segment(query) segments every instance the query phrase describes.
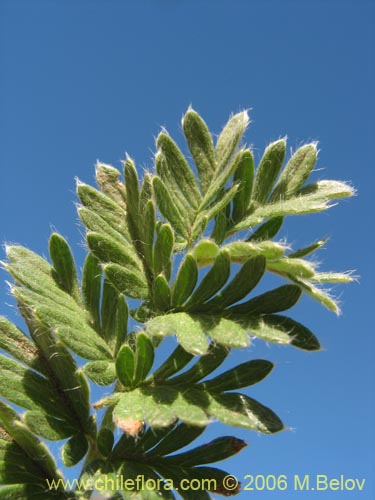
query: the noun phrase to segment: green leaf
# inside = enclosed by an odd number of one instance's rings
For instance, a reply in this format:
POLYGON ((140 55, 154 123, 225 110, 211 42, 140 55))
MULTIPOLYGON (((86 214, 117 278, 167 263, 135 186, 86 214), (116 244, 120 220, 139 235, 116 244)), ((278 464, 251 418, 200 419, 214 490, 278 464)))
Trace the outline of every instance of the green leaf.
POLYGON ((223 346, 211 344, 208 352, 203 356, 188 370, 179 375, 168 380, 166 383, 175 385, 179 385, 187 387, 191 384, 199 381, 211 373, 221 365, 227 357, 230 350, 223 346))
POLYGON ((243 427, 265 433, 274 433, 283 430, 283 425, 281 421, 273 411, 251 398, 243 394, 235 393, 225 393, 211 396, 209 402, 209 408, 210 414, 225 424, 234 426, 243 427))
POLYGON ((180 266, 175 280, 172 286, 171 291, 171 300, 173 306, 179 306, 183 304, 188 298, 191 294, 195 287, 198 277, 198 269, 197 264, 195 258, 191 254, 187 254, 182 262, 180 266))
POLYGON ((139 203, 140 209, 142 212, 145 210, 148 203, 152 198, 153 193, 152 186, 152 176, 149 172, 145 172, 142 182, 142 184, 139 196, 139 203))
POLYGON ((327 241, 327 239, 322 239, 324 240, 319 240, 311 244, 306 247, 299 249, 287 255, 288 258, 301 258, 314 252, 323 246, 324 246, 327 241))
POLYGON ((353 188, 347 184, 342 182, 329 180, 323 180, 307 185, 299 190, 298 194, 304 197, 306 196, 314 200, 328 200, 351 196, 356 193, 353 188))
POLYGON ((138 385, 140 383, 145 379, 152 367, 154 359, 154 348, 152 343, 149 337, 145 333, 141 332, 136 336, 136 352, 135 357, 134 380, 134 385, 138 385))
POLYGON ((103 268, 107 278, 116 288, 119 292, 132 298, 139 299, 147 299, 149 292, 147 283, 141 273, 131 271, 124 267, 117 264, 105 264, 103 268))
POLYGON ((214 439, 210 442, 183 453, 164 458, 163 462, 172 464, 175 466, 190 467, 198 465, 220 461, 236 454, 243 449, 246 445, 245 441, 229 436, 225 436, 214 439))
POLYGON ((29 429, 35 434, 40 436, 45 439, 55 441, 68 438, 77 432, 72 422, 70 425, 66 420, 61 420, 61 418, 57 418, 39 411, 29 411, 24 414, 23 419, 29 429))
POLYGON ((48 449, 45 444, 39 441, 21 421, 14 410, 1 401, 0 402, 0 422, 5 429, 12 437, 17 444, 23 449, 24 453, 36 463, 40 469, 41 474, 44 474, 44 479, 51 478, 60 479, 61 475, 57 472, 56 465, 48 449))
POLYGON ((184 307, 190 310, 194 308, 194 306, 201 304, 211 298, 225 284, 229 277, 230 271, 230 261, 228 252, 224 250, 221 250, 215 260, 214 264, 203 279, 184 307))
MULTIPOLYGON (((38 484, 40 489, 40 478, 36 475, 30 473, 22 467, 17 466, 17 464, 11 464, 7 461, 2 463, 0 461, 0 482, 2 485, 8 483, 21 483, 28 484, 29 487, 34 487, 38 484)), ((4 490, 0 489, 0 493, 4 490)), ((6 498, 9 499, 8 495, 6 498)), ((41 491, 39 489, 39 494, 41 491)))
POLYGON ((117 232, 126 239, 130 239, 129 230, 126 223, 126 212, 115 202, 107 196, 89 185, 78 183, 77 186, 77 193, 83 205, 93 213, 100 217, 112 230, 117 232))
POLYGON ((116 369, 117 375, 121 383, 126 387, 133 387, 135 378, 135 358, 133 350, 127 345, 124 345, 119 351, 116 360, 116 369))
POLYGON ((285 249, 284 245, 280 243, 270 241, 254 242, 235 241, 237 242, 230 243, 224 246, 223 249, 229 252, 231 262, 242 263, 246 262, 249 258, 254 257, 259 255, 264 256, 267 260, 267 266, 269 261, 272 261, 284 255, 285 249))
POLYGON ((31 292, 18 288, 14 288, 14 294, 17 298, 34 307, 34 315, 38 318, 45 324, 54 330, 68 347, 85 359, 107 359, 112 357, 106 344, 95 331, 85 324, 85 318, 78 314, 73 314, 69 310, 50 303, 45 299, 41 300, 31 292))
POLYGON ((287 199, 294 195, 303 185, 311 174, 317 159, 317 146, 314 142, 301 147, 295 152, 288 162, 277 183, 271 197, 271 201, 283 199, 287 199))
POLYGON ((142 273, 142 265, 133 248, 124 241, 122 245, 121 245, 114 240, 104 235, 94 232, 88 232, 86 236, 88 245, 92 253, 103 263, 115 263, 134 270, 134 272, 142 273))
POLYGON ((274 313, 286 310, 294 306, 301 296, 302 291, 300 287, 295 285, 284 285, 256 297, 244 303, 232 307, 228 309, 228 312, 236 314, 257 315, 274 313))
POLYGON ((153 246, 155 229, 156 221, 156 211, 154 203, 152 200, 149 200, 146 205, 143 218, 142 247, 144 256, 147 263, 152 269, 153 266, 153 246))
POLYGON ((322 283, 328 282, 333 283, 347 283, 353 281, 354 278, 351 276, 351 272, 350 271, 346 273, 325 272, 323 273, 315 273, 311 280, 315 282, 322 283))
POLYGON ((281 274, 287 274, 294 277, 307 278, 312 278, 315 274, 315 269, 311 263, 301 259, 295 258, 284 257, 267 263, 268 270, 281 274))
MULTIPOLYGON (((94 337, 91 331, 89 332, 83 327, 80 333, 79 329, 74 329, 69 326, 56 326, 55 331, 65 345, 74 352, 83 358, 90 360, 101 360, 110 359, 111 355, 106 344, 102 341, 99 336, 94 337)), ((43 318, 48 318, 50 314, 50 310, 44 309, 41 307, 36 310, 36 314, 43 322, 43 318)))
MULTIPOLYGON (((206 193, 202 201, 201 206, 202 208, 207 206, 214 198, 220 195, 230 177, 234 174, 241 164, 245 155, 245 151, 241 150, 243 151, 238 152, 232 161, 221 170, 223 171, 218 171, 206 193)), ((236 191, 235 192, 232 190, 233 197, 236 191)))
POLYGON ((206 427, 188 425, 183 423, 181 423, 174 427, 160 440, 158 444, 147 452, 147 457, 167 455, 186 446, 200 436, 204 431, 206 427))
POLYGON ((241 220, 244 216, 249 206, 252 194, 254 175, 254 159, 251 151, 247 148, 243 153, 239 164, 234 174, 233 183, 239 183, 239 188, 233 200, 232 220, 235 223, 241 220))
POLYGON ((153 266, 154 274, 164 273, 165 277, 169 280, 171 272, 171 259, 173 250, 174 242, 174 237, 173 232, 169 224, 163 224, 158 232, 157 238, 155 244, 153 254, 153 266))
POLYGON ((64 444, 62 448, 61 454, 63 462, 66 467, 71 467, 77 464, 86 454, 88 450, 88 444, 87 440, 85 436, 81 434, 76 434, 78 435, 72 437, 69 441, 64 444))
POLYGON ((6 246, 7 255, 10 262, 4 266, 16 281, 28 288, 37 294, 47 299, 51 298, 65 307, 74 311, 79 311, 81 310, 75 300, 59 288, 52 276, 52 267, 45 261, 46 266, 42 263, 42 259, 32 252, 21 247, 6 246))
POLYGON ((152 375, 152 379, 157 381, 166 379, 182 369, 190 362, 193 357, 193 354, 189 353, 179 345, 178 345, 168 358, 160 366, 152 375))
POLYGON ((171 293, 168 285, 168 281, 165 279, 164 274, 160 274, 156 278, 154 282, 154 303, 157 310, 162 311, 168 311, 171 306, 171 293))
POLYGON ((233 155, 249 123, 249 118, 246 110, 232 116, 223 129, 219 137, 216 145, 215 156, 217 164, 217 170, 221 170, 226 165, 233 155))
POLYGON ((215 343, 231 348, 239 348, 246 347, 250 344, 249 331, 240 324, 223 317, 218 317, 205 315, 194 315, 195 318, 199 320, 202 330, 206 332, 215 343))
POLYGON ((259 227, 246 241, 254 242, 257 241, 264 241, 273 239, 279 231, 282 225, 283 221, 283 217, 273 217, 259 227))
POLYGON ((107 279, 105 279, 103 286, 101 310, 101 316, 102 320, 101 331, 102 335, 115 354, 117 353, 118 349, 123 343, 127 334, 128 310, 126 302, 123 295, 119 293, 107 279))
POLYGON ((185 158, 176 144, 166 133, 161 132, 157 138, 156 143, 157 147, 161 150, 165 157, 170 174, 174 179, 183 195, 191 206, 196 209, 200 206, 201 196, 193 173, 185 158))
POLYGON ((185 399, 181 392, 171 388, 161 387, 150 388, 146 387, 122 394, 118 404, 114 408, 114 420, 137 421, 145 421, 152 427, 166 427, 179 418, 186 423, 193 425, 206 426, 209 422, 209 418, 201 408, 185 399))
POLYGON ((94 212, 83 207, 78 209, 78 214, 83 223, 88 230, 104 235, 116 241, 120 245, 128 245, 127 240, 107 223, 104 219, 94 212))
POLYGON ((190 238, 189 237, 189 224, 186 224, 183 213, 176 204, 169 191, 165 185, 158 177, 153 177, 153 186, 158 207, 163 216, 168 220, 176 232, 182 236, 186 239, 190 238))
POLYGON ((192 354, 197 355, 202 355, 206 353, 208 349, 208 343, 206 338, 206 334, 210 336, 214 341, 228 347, 246 347, 250 342, 247 330, 237 323, 224 318, 205 315, 182 313, 174 313, 163 316, 159 316, 152 319, 147 323, 147 329, 148 333, 154 336, 167 336, 176 333, 178 340, 182 347, 192 354))
POLYGON ((205 389, 211 392, 221 392, 235 390, 255 384, 266 378, 273 368, 273 364, 271 362, 263 360, 252 360, 241 364, 225 372, 214 378, 204 382, 202 384, 205 389))
POLYGON ((53 415, 59 416, 60 413, 65 413, 64 408, 59 401, 59 396, 49 381, 35 372, 25 367, 21 364, 7 357, 0 355, 0 394, 5 398, 21 407, 32 410, 43 410, 53 415), (8 380, 12 380, 11 385, 8 380))
POLYGON ((85 426, 90 412, 90 404, 87 390, 82 390, 87 384, 77 369, 77 366, 72 356, 66 348, 50 329, 42 323, 20 302, 19 308, 28 326, 32 338, 43 354, 44 359, 53 359, 53 363, 49 364, 48 368, 56 382, 59 390, 63 392, 68 403, 64 408, 71 408, 75 418, 77 418, 85 426))
POLYGON ((132 159, 127 155, 126 159, 124 163, 124 174, 126 194, 127 206, 127 213, 126 215, 129 227, 131 231, 133 238, 138 232, 139 228, 137 222, 139 219, 139 204, 140 198, 139 185, 139 181, 136 168, 132 159))
POLYGON ((211 238, 218 244, 221 244, 225 239, 227 235, 228 224, 228 220, 227 213, 228 206, 216 215, 214 227, 211 234, 211 238))
POLYGON ((106 428, 102 428, 99 432, 97 438, 97 445, 99 450, 102 455, 107 456, 111 453, 114 443, 114 437, 113 433, 110 429, 106 428))
POLYGON ((152 427, 166 427, 179 418, 184 423, 197 426, 206 426, 213 416, 224 423, 256 430, 265 433, 271 433, 282 430, 283 426, 280 420, 273 412, 256 401, 244 395, 236 393, 212 394, 195 387, 190 389, 183 388, 182 390, 174 387, 145 387, 121 394, 118 404, 114 408, 114 420, 127 423, 145 421, 152 427))
POLYGON ((182 123, 184 132, 189 148, 197 169, 202 191, 204 194, 206 192, 210 184, 216 168, 214 148, 211 135, 205 123, 199 115, 199 114, 192 109, 189 109, 183 118, 182 123))
MULTIPOLYGON (((223 190, 221 194, 217 197, 213 203, 207 207, 197 219, 196 225, 198 225, 200 221, 205 217, 208 221, 215 217, 218 213, 225 209, 235 196, 239 189, 239 185, 235 184, 228 189, 223 190)), ((205 223, 203 229, 204 230, 207 223, 205 223)))
POLYGON ((206 338, 205 333, 199 321, 192 316, 185 313, 176 313, 162 316, 158 316, 150 320, 147 324, 147 329, 148 333, 154 336, 167 336, 176 333, 178 341, 184 349, 194 355, 205 354, 208 349, 208 342, 206 338))
POLYGON ((344 183, 335 181, 321 181, 311 184, 302 189, 293 197, 287 200, 276 201, 259 207, 250 215, 238 223, 233 230, 238 231, 250 228, 266 219, 271 217, 312 213, 328 209, 333 206, 329 201, 333 199, 354 195, 354 191, 351 187, 344 183))
POLYGON ((117 377, 115 367, 113 362, 105 361, 95 361, 87 363, 83 368, 83 371, 88 378, 98 385, 103 386, 110 385, 115 382, 117 377))
POLYGON ((160 149, 156 152, 155 159, 155 166, 157 174, 168 192, 173 194, 173 200, 179 212, 184 215, 186 220, 190 225, 193 221, 195 216, 195 210, 186 198, 181 190, 175 174, 171 170, 164 153, 160 149))
POLYGON ((66 345, 82 357, 89 356, 89 359, 104 359, 111 356, 107 346, 97 333, 87 323, 87 317, 85 311, 77 304, 73 298, 59 288, 49 273, 44 271, 52 269, 48 266, 43 272, 38 272, 40 261, 33 256, 31 252, 23 252, 15 248, 8 247, 8 254, 11 261, 7 266, 15 279, 24 285, 24 287, 16 286, 11 290, 19 302, 30 307, 34 316, 61 336, 66 345))
POLYGON ((268 145, 261 160, 257 170, 255 179, 252 199, 255 204, 261 204, 265 203, 271 192, 274 184, 282 166, 286 151, 286 142, 284 138, 268 145))
POLYGON ((100 308, 99 310, 101 288, 102 270, 98 260, 92 253, 88 253, 84 264, 82 280, 82 291, 85 307, 90 312, 92 326, 98 331, 100 326, 100 308))
POLYGON ((33 369, 45 375, 48 375, 48 370, 46 369, 45 362, 37 346, 21 330, 12 323, 3 317, 0 317, 0 348, 8 353, 15 358, 29 366, 33 369))
POLYGON ((50 238, 49 243, 49 250, 54 269, 51 273, 60 287, 74 298, 78 304, 81 304, 81 298, 77 276, 73 257, 69 246, 64 238, 57 233, 53 233, 50 238))
POLYGON ((244 298, 256 286, 263 275, 266 267, 266 260, 261 254, 255 257, 251 257, 243 264, 241 268, 229 284, 211 300, 206 305, 211 309, 222 309, 244 298))
POLYGON ((288 275, 288 278, 295 282, 299 286, 303 289, 302 290, 327 308, 337 314, 340 314, 340 309, 336 301, 325 291, 319 288, 309 281, 301 277, 293 276, 288 275))
POLYGON ((241 318, 242 315, 232 316, 233 320, 240 322, 247 330, 251 331, 251 334, 266 341, 281 344, 290 344, 301 349, 308 350, 319 350, 320 346, 318 341, 314 334, 306 327, 288 317, 274 314, 269 314, 257 318, 255 317, 241 318))

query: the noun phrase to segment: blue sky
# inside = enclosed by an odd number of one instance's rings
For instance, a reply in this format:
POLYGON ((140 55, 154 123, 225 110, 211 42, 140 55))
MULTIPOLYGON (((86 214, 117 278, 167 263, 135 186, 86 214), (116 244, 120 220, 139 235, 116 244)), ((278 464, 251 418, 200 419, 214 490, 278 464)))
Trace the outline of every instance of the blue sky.
MULTIPOLYGON (((221 434, 233 434, 249 442, 249 447, 222 465, 241 479, 247 474, 286 474, 291 482, 286 492, 243 491, 238 498, 270 499, 295 497, 306 499, 356 498, 362 500, 374 498, 373 418, 374 408, 373 327, 374 279, 372 227, 374 107, 374 2, 362 0, 324 1, 159 0, 43 1, 0 0, 0 69, 1 73, 0 242, 18 242, 45 256, 51 228, 60 231, 71 243, 80 266, 84 258, 83 231, 76 218, 74 176, 92 184, 96 159, 118 166, 127 151, 135 160, 140 170, 153 167, 154 138, 163 125, 183 148, 180 118, 190 104, 203 115, 211 130, 218 134, 230 113, 249 107, 252 122, 246 137, 258 158, 267 143, 287 134, 291 149, 311 140, 319 140, 320 155, 315 178, 349 179, 358 190, 358 196, 323 214, 288 220, 282 233, 296 248, 319 238, 331 235, 330 243, 319 255, 324 270, 356 269, 361 281, 335 290, 341 298, 343 314, 338 318, 306 297, 295 307, 294 317, 302 321, 318 335, 325 350, 315 354, 256 343, 251 348, 232 354, 231 363, 262 357, 277 363, 272 376, 247 393, 273 408, 291 429, 275 436, 260 436, 251 432, 213 424, 204 436, 206 441, 221 434), (293 475, 318 474, 367 479, 363 492, 293 492, 293 475)), ((0 313, 16 319, 5 283, 7 274, 0 272, 0 313)))

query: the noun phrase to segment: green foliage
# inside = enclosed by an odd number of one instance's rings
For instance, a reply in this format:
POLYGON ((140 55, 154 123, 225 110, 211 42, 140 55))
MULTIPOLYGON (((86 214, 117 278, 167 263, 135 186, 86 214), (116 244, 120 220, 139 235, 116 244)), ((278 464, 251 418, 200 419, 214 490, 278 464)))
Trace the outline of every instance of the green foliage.
POLYGON ((246 443, 229 435, 181 452, 198 437, 213 420, 265 433, 276 433, 285 427, 277 415, 245 392, 237 392, 260 382, 272 372, 273 364, 268 360, 252 359, 215 375, 231 350, 248 346, 253 338, 313 351, 320 348, 317 337, 306 327, 285 314, 305 293, 338 314, 338 305, 321 284, 351 281, 349 274, 319 271, 313 261, 304 259, 327 243, 321 240, 293 252, 285 242, 274 241, 287 215, 314 213, 332 207, 332 200, 354 194, 352 188, 343 182, 323 181, 307 183, 317 160, 317 146, 313 143, 300 147, 285 164, 286 144, 285 138, 268 145, 256 169, 252 151, 241 144, 249 121, 246 111, 232 116, 214 143, 207 126, 199 114, 189 108, 181 124, 194 165, 190 164, 174 140, 163 130, 156 139, 155 172, 147 172, 140 181, 134 161, 128 156, 121 171, 99 162, 96 169, 97 188, 78 182, 77 191, 81 204, 77 210, 86 229, 87 255, 80 280, 71 251, 63 236, 53 233, 49 243, 50 263, 22 246, 7 246, 5 267, 15 282, 10 286, 29 333, 25 333, 5 318, 0 320, 0 396, 0 498, 35 499, 67 499, 90 498, 99 481, 113 481, 107 498, 175 499, 178 491, 182 499, 209 498, 210 492, 231 495, 239 491, 225 489, 225 471, 207 465, 235 455, 246 443), (48 441, 65 441, 60 450, 63 463, 69 468, 84 459, 80 480, 85 481, 83 491, 66 491, 60 482, 54 490, 46 488, 46 480, 59 482, 62 478, 45 444, 37 436, 48 441), (177 346, 159 367, 154 366, 155 351, 165 336, 176 335, 177 346), (287 282, 260 294, 255 289, 268 271, 287 282), (88 380, 99 386, 113 386, 113 392, 92 405, 88 380), (183 490, 179 487, 184 479, 207 480, 202 491, 183 490), (137 493, 125 485, 140 476, 154 485, 151 489, 137 483, 137 493), (128 328, 129 315, 143 327, 128 328), (104 408, 104 417, 96 423, 96 412, 104 408), (14 404, 24 413, 17 415, 14 404))

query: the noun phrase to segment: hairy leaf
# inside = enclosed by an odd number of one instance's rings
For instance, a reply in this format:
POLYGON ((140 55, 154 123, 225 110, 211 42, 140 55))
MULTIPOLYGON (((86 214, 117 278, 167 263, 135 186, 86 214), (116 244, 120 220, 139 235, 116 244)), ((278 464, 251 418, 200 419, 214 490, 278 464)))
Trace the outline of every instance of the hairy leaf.
POLYGON ((248 315, 257 315, 273 313, 283 311, 293 307, 300 297, 302 292, 301 288, 295 285, 284 285, 275 289, 258 296, 248 301, 232 307, 228 309, 228 312, 236 314, 242 313, 248 315))
POLYGON ((178 306, 183 304, 188 298, 191 294, 195 287, 198 277, 198 269, 196 261, 191 254, 187 254, 181 264, 174 282, 171 289, 171 298, 173 306, 178 306))
POLYGON ((272 433, 282 430, 283 426, 280 420, 273 412, 256 401, 244 395, 236 393, 226 393, 214 394, 195 387, 182 390, 172 387, 159 387, 148 387, 136 389, 130 392, 123 393, 114 409, 114 420, 145 421, 152 427, 164 427, 169 425, 177 419, 194 426, 206 426, 213 416, 224 423, 260 431, 266 433, 272 433))
POLYGON ((127 269, 127 268, 117 264, 105 264, 103 267, 105 274, 108 279, 120 293, 136 299, 147 299, 149 292, 147 283, 144 277, 140 272, 127 269))
POLYGON ((270 144, 266 149, 258 167, 256 174, 252 199, 257 204, 264 204, 271 192, 274 184, 282 166, 284 160, 286 149, 286 142, 284 138, 270 144))
POLYGON ((57 233, 53 233, 50 238, 49 243, 49 250, 54 269, 53 269, 52 274, 59 286, 76 300, 78 304, 81 304, 81 298, 74 260, 69 246, 64 238, 57 233))
POLYGON ((135 375, 135 358, 133 350, 128 345, 124 345, 120 350, 117 356, 116 361, 116 369, 117 375, 121 383, 126 387, 133 387, 134 383, 135 375))
POLYGON ((168 311, 171 306, 171 292, 168 285, 168 282, 163 274, 159 274, 156 278, 154 282, 154 303, 157 310, 162 311, 168 311))
POLYGON ((141 332, 137 335, 136 340, 135 366, 134 371, 134 384, 137 385, 145 379, 152 367, 154 359, 154 348, 152 343, 150 339, 146 334, 141 332))
POLYGON ((191 206, 196 210, 200 204, 201 196, 193 173, 185 158, 175 143, 167 134, 162 132, 159 135, 156 142, 158 149, 159 147, 164 154, 170 175, 173 177, 183 195, 191 206))
POLYGON ((225 459, 237 453, 246 446, 246 442, 233 437, 225 436, 223 437, 219 437, 208 443, 183 453, 171 456, 164 459, 164 463, 168 463, 179 466, 187 467, 220 461, 225 459))
POLYGON ((254 169, 254 159, 251 150, 244 150, 238 166, 234 174, 234 183, 238 182, 239 186, 238 191, 233 200, 232 221, 235 223, 241 220, 244 216, 249 206, 253 191, 254 169))
POLYGON ((195 306, 203 303, 209 299, 225 284, 229 277, 230 271, 230 262, 228 252, 222 249, 217 256, 213 265, 189 299, 185 306, 186 309, 190 310, 195 306))
POLYGON ((202 190, 203 194, 206 192, 210 184, 216 168, 214 148, 211 135, 203 119, 193 109, 189 109, 183 118, 182 123, 184 132, 190 151, 196 165, 202 190))
POLYGON ((241 268, 228 285, 206 304, 212 309, 218 308, 222 309, 244 298, 256 286, 263 275, 265 270, 266 262, 265 258, 261 255, 255 257, 251 257, 243 264, 241 268))
POLYGON ((249 118, 247 112, 244 111, 232 116, 227 123, 219 136, 216 146, 215 153, 215 157, 217 164, 217 170, 221 170, 229 161, 234 153, 249 123, 249 118))
POLYGON ((171 259, 173 250, 174 242, 174 236, 170 224, 163 224, 158 232, 157 238, 155 244, 153 252, 153 270, 155 275, 162 273, 164 273, 165 277, 169 280, 171 271, 171 259))
POLYGON ((295 194, 303 185, 311 174, 317 159, 317 145, 314 143, 300 147, 289 160, 278 181, 272 194, 271 199, 276 201, 289 198, 295 194))
POLYGON ((65 466, 70 467, 75 465, 86 455, 88 448, 88 444, 87 440, 84 435, 78 434, 72 437, 69 441, 64 444, 62 448, 61 455, 65 466))
POLYGON ((153 186, 158 206, 160 211, 165 218, 169 221, 171 225, 177 233, 187 239, 189 238, 189 227, 184 219, 184 214, 182 210, 177 206, 168 189, 162 181, 162 180, 157 177, 153 177, 153 186))
POLYGON ((249 386, 257 383, 264 379, 270 372, 273 368, 273 364, 271 362, 263 360, 252 360, 241 364, 225 372, 210 380, 203 382, 203 386, 207 391, 221 392, 234 390, 249 386))
POLYGON ((101 386, 105 386, 114 383, 117 377, 115 367, 113 362, 105 361, 93 361, 88 363, 83 367, 83 371, 87 377, 95 383, 101 386))
POLYGON ((0 317, 0 348, 3 349, 18 360, 29 366, 33 369, 45 375, 48 371, 45 366, 45 362, 37 346, 21 330, 12 323, 3 317, 0 317))

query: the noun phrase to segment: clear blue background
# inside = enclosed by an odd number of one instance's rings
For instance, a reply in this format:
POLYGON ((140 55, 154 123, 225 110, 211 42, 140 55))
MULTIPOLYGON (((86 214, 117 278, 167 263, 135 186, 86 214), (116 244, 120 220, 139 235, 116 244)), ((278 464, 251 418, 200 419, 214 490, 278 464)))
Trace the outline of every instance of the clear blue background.
MULTIPOLYGON (((319 256, 325 270, 356 269, 361 281, 335 290, 341 298, 344 313, 338 318, 307 297, 296 306, 294 315, 317 333, 325 350, 311 354, 288 347, 266 346, 258 340, 252 347, 232 354, 231 363, 261 356, 276 362, 275 370, 268 379, 247 392, 273 408, 291 429, 275 436, 261 436, 251 432, 213 424, 205 434, 205 441, 226 432, 248 440, 249 447, 222 465, 241 479, 247 474, 286 474, 290 480, 287 492, 243 491, 238 498, 276 499, 293 497, 324 500, 334 498, 373 499, 374 450, 374 342, 373 311, 374 304, 373 229, 374 156, 372 143, 374 136, 374 1, 313 1, 165 0, 39 1, 1 0, 1 30, 1 152, 0 241, 21 243, 46 256, 49 233, 53 227, 69 239, 80 267, 84 258, 83 231, 77 221, 74 176, 92 184, 96 159, 119 166, 127 150, 140 168, 152 168, 154 138, 163 125, 185 149, 179 119, 191 103, 204 117, 212 131, 218 133, 231 112, 250 107, 252 123, 246 136, 258 157, 268 142, 288 134, 290 148, 318 139, 321 151, 315 178, 350 179, 360 195, 323 214, 288 220, 282 233, 296 248, 330 234, 332 239, 319 256), (323 474, 367 479, 364 492, 293 492, 293 474, 323 474)), ((7 274, 1 270, 0 313, 14 319, 16 311, 5 304, 13 304, 6 287, 7 274)))

